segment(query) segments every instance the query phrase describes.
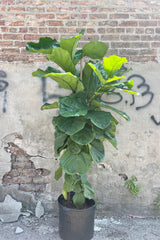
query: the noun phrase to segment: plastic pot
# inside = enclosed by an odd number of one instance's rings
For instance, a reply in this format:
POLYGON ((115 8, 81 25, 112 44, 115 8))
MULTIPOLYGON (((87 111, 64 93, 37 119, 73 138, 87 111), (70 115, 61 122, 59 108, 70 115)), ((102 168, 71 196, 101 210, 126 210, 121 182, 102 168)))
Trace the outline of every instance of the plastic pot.
POLYGON ((81 209, 76 209, 66 207, 62 205, 63 195, 60 195, 58 199, 59 211, 59 233, 60 237, 64 240, 88 240, 92 239, 94 232, 94 225, 95 207, 95 201, 93 200, 85 199, 87 200, 90 207, 89 208, 81 209))

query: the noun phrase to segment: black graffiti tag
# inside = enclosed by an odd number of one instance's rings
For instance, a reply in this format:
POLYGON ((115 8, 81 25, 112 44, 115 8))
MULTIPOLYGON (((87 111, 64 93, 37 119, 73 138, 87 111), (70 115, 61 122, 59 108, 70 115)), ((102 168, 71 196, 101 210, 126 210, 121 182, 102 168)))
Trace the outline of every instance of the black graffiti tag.
POLYGON ((1 78, 6 78, 7 76, 7 74, 3 71, 1 69, 0 74, 0 92, 3 92, 3 97, 2 112, 4 113, 6 112, 7 100, 7 92, 6 90, 9 84, 8 82, 1 78))

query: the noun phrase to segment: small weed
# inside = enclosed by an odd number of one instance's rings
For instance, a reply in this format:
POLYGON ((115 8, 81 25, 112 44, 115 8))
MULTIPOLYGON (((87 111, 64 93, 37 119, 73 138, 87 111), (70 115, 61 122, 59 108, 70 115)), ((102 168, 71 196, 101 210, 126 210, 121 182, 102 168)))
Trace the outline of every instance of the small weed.
POLYGON ((131 179, 129 179, 125 181, 125 185, 129 191, 132 195, 137 195, 141 190, 141 186, 136 184, 137 178, 134 176, 132 176, 131 179))
POLYGON ((154 206, 154 210, 160 210, 160 192, 156 198, 153 203, 154 206))

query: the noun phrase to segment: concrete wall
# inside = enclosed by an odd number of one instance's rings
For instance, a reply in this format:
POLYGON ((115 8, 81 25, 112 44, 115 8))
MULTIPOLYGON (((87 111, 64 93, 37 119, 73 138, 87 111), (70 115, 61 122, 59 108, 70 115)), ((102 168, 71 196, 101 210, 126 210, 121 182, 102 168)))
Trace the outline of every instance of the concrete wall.
MULTIPOLYGON (((39 67, 46 68, 47 63, 24 64, 20 63, 14 64, 5 62, 1 64, 0 74, 1 86, 0 97, 0 138, 1 142, 0 147, 0 185, 2 189, 0 196, 0 201, 2 201, 6 193, 10 193, 15 198, 22 201, 33 209, 37 198, 41 199, 46 209, 50 210, 56 208, 56 199, 61 192, 63 179, 57 182, 54 179, 54 172, 58 165, 58 161, 54 157, 54 129, 51 123, 52 117, 56 112, 56 110, 41 111, 40 108, 44 101, 52 102, 57 98, 57 94, 68 94, 61 89, 50 79, 40 79, 32 77, 31 73, 39 67)), ((128 73, 128 77, 132 76, 135 82, 135 89, 139 91, 140 95, 133 98, 126 94, 121 98, 111 99, 112 106, 116 107, 128 113, 131 118, 130 123, 115 115, 120 122, 117 129, 118 150, 115 150, 110 143, 105 143, 106 155, 102 166, 94 165, 89 174, 89 180, 92 182, 95 189, 99 212, 102 210, 125 211, 131 213, 139 213, 140 210, 143 214, 156 214, 153 210, 153 202, 160 190, 159 172, 160 168, 160 144, 159 140, 160 136, 160 118, 159 71, 159 64, 151 62, 143 64, 129 64, 133 68, 132 72, 128 73), (134 174, 137 178, 137 183, 141 185, 142 189, 138 196, 132 196, 128 191, 124 185, 124 179, 118 174, 126 174, 129 178, 134 174)))

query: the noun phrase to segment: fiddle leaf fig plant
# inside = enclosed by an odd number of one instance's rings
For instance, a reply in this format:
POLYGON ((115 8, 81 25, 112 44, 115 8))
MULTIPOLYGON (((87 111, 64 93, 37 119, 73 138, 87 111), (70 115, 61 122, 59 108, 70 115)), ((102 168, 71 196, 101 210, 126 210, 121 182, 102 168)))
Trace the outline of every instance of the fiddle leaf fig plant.
POLYGON ((53 117, 52 123, 55 129, 55 139, 54 144, 55 156, 59 157, 59 167, 54 174, 57 181, 64 173, 64 183, 62 193, 64 197, 67 201, 72 201, 76 207, 82 206, 85 202, 85 198, 92 199, 94 196, 94 191, 91 184, 87 181, 87 174, 91 167, 92 163, 99 163, 103 160, 105 155, 103 142, 107 140, 112 144, 114 148, 117 148, 117 143, 115 135, 118 122, 112 114, 114 112, 118 114, 129 122, 129 116, 125 113, 109 105, 102 100, 102 96, 106 93, 109 98, 110 94, 121 95, 120 90, 132 94, 138 94, 132 88, 134 84, 132 80, 127 81, 123 74, 129 70, 123 70, 122 65, 128 61, 125 57, 122 58, 115 55, 105 57, 108 47, 105 43, 97 41, 91 41, 83 46, 82 49, 77 50, 78 44, 84 32, 83 29, 80 34, 67 39, 61 38, 59 43, 54 39, 48 37, 40 38, 38 43, 29 42, 26 47, 27 52, 40 53, 46 54, 46 58, 57 65, 59 68, 49 67, 45 70, 39 69, 33 73, 33 76, 40 77, 49 77, 58 83, 60 87, 70 90, 70 94, 64 97, 60 97, 57 101, 50 104, 46 102, 41 108, 41 110, 52 109, 59 109, 59 115, 53 117), (71 192, 74 192, 73 198, 71 198, 71 192), (85 56, 85 62, 82 61, 85 56))

